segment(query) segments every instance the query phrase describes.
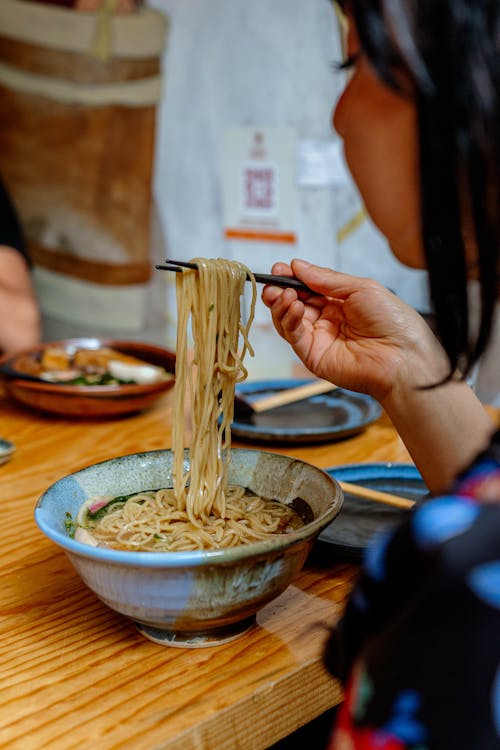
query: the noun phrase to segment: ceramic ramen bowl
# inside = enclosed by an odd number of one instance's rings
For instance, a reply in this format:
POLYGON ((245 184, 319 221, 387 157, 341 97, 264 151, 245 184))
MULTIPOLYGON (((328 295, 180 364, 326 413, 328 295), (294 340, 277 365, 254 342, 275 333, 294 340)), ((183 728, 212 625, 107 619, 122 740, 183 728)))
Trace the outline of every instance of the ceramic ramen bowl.
POLYGON ((82 503, 93 495, 119 495, 172 485, 172 451, 164 450, 133 454, 99 463, 64 477, 48 488, 38 501, 35 512, 35 519, 41 531, 64 550, 83 581, 106 605, 132 620, 143 635, 161 644, 194 647, 216 645, 237 638, 252 626, 257 611, 283 591, 303 565, 317 535, 331 522, 341 509, 343 495, 338 483, 319 468, 290 457, 257 450, 232 449, 228 482, 246 487, 258 494, 291 505, 298 497, 306 504, 307 522, 297 530, 254 543, 218 550, 203 550, 180 552, 144 552, 124 551, 88 546, 71 538, 65 528, 65 518, 68 511, 74 519, 82 503))
POLYGON ((146 342, 113 340, 93 338, 75 338, 44 343, 15 355, 0 357, 0 374, 4 377, 6 389, 11 398, 29 407, 45 412, 62 416, 86 418, 110 418, 135 413, 149 407, 162 395, 174 385, 175 354, 167 349, 146 342), (23 368, 30 360, 37 362, 47 347, 59 347, 69 353, 83 349, 98 350, 104 347, 110 347, 117 351, 137 358, 146 363, 164 368, 171 377, 157 382, 145 383, 122 383, 114 385, 77 385, 55 382, 44 382, 16 376, 16 371, 23 373, 23 368))

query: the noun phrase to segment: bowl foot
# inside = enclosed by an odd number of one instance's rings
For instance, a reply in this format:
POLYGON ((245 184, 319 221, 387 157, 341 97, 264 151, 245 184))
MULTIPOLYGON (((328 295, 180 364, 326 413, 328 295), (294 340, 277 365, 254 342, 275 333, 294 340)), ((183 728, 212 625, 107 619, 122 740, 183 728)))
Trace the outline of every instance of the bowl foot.
POLYGON ((255 616, 253 616, 241 621, 216 628, 211 628, 207 630, 193 631, 180 631, 160 628, 137 622, 134 623, 141 634, 150 640, 161 645, 183 648, 201 648, 221 645, 234 640, 240 637, 251 629, 255 623, 255 616))

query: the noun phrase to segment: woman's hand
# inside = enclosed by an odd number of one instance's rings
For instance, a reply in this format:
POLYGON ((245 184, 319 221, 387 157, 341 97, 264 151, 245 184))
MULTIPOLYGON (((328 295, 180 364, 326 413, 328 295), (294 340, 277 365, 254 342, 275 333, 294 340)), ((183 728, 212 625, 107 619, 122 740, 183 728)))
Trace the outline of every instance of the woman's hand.
POLYGON ((420 386, 440 383, 449 372, 448 360, 442 348, 422 317, 385 288, 373 281, 336 272, 296 260, 290 266, 280 263, 273 266, 273 272, 282 275, 294 274, 318 294, 298 297, 296 291, 267 286, 263 292, 263 301, 271 310, 276 329, 291 345, 304 364, 315 374, 341 387, 370 394, 380 402, 398 431, 430 490, 436 492, 448 488, 453 479, 486 444, 493 429, 493 425, 482 405, 466 383, 452 380, 441 386, 423 390, 420 386))
POLYGON ((382 402, 400 379, 411 386, 428 384, 442 379, 447 373, 447 361, 443 351, 426 323, 420 315, 381 285, 371 280, 347 275, 296 260, 290 266, 278 262, 273 268, 273 272, 282 275, 294 275, 319 294, 298 296, 296 290, 265 287, 262 297, 264 302, 271 310, 274 324, 280 335, 288 341, 304 364, 315 374, 345 388, 368 393, 382 402))

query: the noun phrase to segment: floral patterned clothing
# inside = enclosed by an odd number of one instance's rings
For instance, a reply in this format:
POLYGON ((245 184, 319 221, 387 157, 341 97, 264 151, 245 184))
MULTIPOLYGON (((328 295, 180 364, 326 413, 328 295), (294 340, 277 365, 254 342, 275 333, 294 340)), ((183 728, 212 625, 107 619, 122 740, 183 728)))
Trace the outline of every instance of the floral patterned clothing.
POLYGON ((488 448, 457 481, 450 493, 424 502, 398 529, 375 539, 367 552, 361 577, 352 593, 343 620, 332 635, 325 658, 332 673, 346 681, 346 694, 328 750, 500 750, 500 431, 495 434, 488 448))

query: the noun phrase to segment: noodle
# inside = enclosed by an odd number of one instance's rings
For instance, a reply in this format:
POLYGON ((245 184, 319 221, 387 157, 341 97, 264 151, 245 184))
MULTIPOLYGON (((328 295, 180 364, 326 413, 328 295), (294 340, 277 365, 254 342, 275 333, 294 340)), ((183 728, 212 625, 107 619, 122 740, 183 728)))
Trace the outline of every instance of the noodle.
POLYGON ((212 511, 223 518, 225 511, 227 476, 227 468, 230 458, 231 431, 230 426, 233 419, 235 384, 248 376, 243 360, 247 350, 253 354, 248 341, 249 330, 253 320, 256 297, 256 284, 251 272, 242 264, 221 259, 208 261, 197 257, 198 271, 189 271, 178 274, 176 291, 178 309, 176 382, 174 389, 173 434, 174 468, 174 487, 176 498, 193 524, 200 526, 206 523, 212 511), (192 435, 190 449, 190 469, 185 475, 183 467, 185 388, 185 382, 189 383, 192 418, 192 435), (245 327, 241 323, 240 298, 243 293, 247 273, 252 280, 252 298, 249 318, 245 327), (189 314, 191 318, 194 352, 192 363, 188 364, 188 324, 189 314), (243 348, 239 355, 238 348, 240 333, 243 337, 243 348))
POLYGON ((177 500, 172 489, 142 492, 115 503, 101 518, 93 522, 88 512, 92 499, 83 505, 77 521, 101 544, 117 549, 152 551, 173 551, 221 548, 257 541, 266 538, 269 534, 286 533, 302 525, 302 521, 294 511, 277 502, 246 494, 242 487, 233 487, 230 492, 226 506, 227 512, 224 518, 212 515, 203 526, 192 524, 185 511, 178 508, 177 500))
POLYGON ((242 487, 229 486, 228 481, 235 384, 248 377, 243 361, 246 352, 253 354, 248 338, 256 301, 256 285, 252 273, 242 264, 221 259, 211 260, 196 258, 197 269, 177 273, 176 287, 178 316, 172 440, 173 457, 173 488, 143 492, 124 498, 92 498, 81 507, 76 525, 89 530, 96 542, 114 548, 150 551, 171 551, 220 548, 253 542, 276 533, 285 533, 303 523, 292 509, 275 501, 263 499, 245 491, 242 487), (186 389, 190 398, 192 421, 189 468, 184 465, 186 389), (252 282, 252 296, 249 316, 245 325, 241 322, 240 299, 243 294, 247 274, 252 282), (191 323, 194 352, 190 363, 188 357, 189 319, 191 323), (239 350, 240 337, 244 342, 239 350))

